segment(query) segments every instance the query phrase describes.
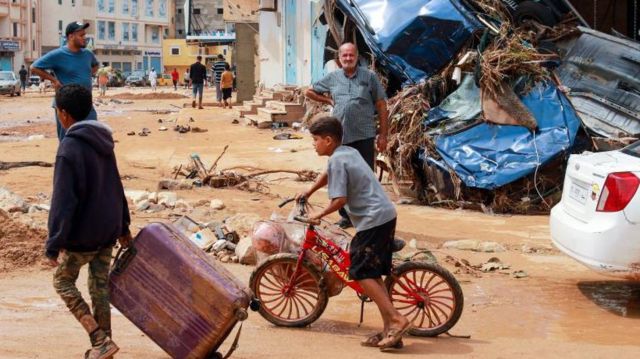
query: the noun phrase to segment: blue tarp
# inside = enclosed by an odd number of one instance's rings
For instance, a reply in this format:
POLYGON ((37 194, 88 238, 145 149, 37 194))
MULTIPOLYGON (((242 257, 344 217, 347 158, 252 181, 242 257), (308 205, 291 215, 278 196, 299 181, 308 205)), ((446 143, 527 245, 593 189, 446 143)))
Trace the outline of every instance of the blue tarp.
POLYGON ((418 82, 435 74, 451 61, 471 36, 474 31, 482 27, 478 20, 457 0, 337 0, 338 7, 356 23, 366 42, 378 60, 398 77, 413 82, 418 82))
POLYGON ((525 127, 483 123, 456 134, 438 136, 435 141, 437 150, 444 160, 458 175, 466 186, 485 189, 495 189, 533 173, 538 165, 544 164, 573 145, 581 121, 566 96, 551 84, 544 85, 540 84, 520 99, 534 116, 538 124, 538 129, 534 134, 525 127))

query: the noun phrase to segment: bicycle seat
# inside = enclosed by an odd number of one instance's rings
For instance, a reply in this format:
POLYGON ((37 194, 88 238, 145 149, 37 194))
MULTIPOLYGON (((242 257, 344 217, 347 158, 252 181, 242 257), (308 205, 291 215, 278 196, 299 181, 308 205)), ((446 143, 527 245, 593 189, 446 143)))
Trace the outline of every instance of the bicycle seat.
POLYGON ((406 243, 404 240, 395 238, 393 241, 392 248, 392 252, 398 252, 402 250, 405 247, 406 243))

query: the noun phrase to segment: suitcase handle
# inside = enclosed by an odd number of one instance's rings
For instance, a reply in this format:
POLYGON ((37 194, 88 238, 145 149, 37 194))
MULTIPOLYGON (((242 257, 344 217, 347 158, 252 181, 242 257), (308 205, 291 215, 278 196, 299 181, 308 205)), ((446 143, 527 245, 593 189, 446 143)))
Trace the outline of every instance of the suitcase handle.
POLYGON ((112 271, 112 275, 118 275, 122 274, 136 255, 137 251, 133 245, 129 247, 125 251, 123 247, 120 247, 116 255, 112 271))

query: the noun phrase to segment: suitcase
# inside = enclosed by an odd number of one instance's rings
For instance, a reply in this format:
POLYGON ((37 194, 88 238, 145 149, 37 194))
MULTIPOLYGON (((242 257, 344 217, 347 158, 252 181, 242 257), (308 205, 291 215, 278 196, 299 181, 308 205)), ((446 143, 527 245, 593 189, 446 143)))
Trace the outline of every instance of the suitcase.
MULTIPOLYGON (((222 357, 216 351, 239 320, 246 320, 248 307, 252 296, 250 290, 227 270, 194 244, 172 225, 161 223, 151 223, 141 230, 128 249, 118 251, 110 276, 110 301, 116 308, 173 358, 209 358, 222 357)), ((237 345, 238 331, 232 349, 237 345)))

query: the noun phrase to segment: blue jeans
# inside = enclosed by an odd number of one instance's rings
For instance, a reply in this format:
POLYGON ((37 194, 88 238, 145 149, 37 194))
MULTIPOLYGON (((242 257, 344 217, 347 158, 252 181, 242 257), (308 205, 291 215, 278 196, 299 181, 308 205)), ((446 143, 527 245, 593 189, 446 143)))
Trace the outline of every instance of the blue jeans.
POLYGON ((204 83, 193 83, 192 86, 193 95, 194 99, 198 96, 199 100, 202 100, 203 95, 204 83))
MULTIPOLYGON (((56 125, 57 134, 59 141, 63 141, 62 140, 65 136, 66 131, 61 124, 58 118, 56 111, 54 107, 54 114, 56 125)), ((97 113, 94 107, 92 106, 91 112, 89 114, 86 119, 87 120, 97 120, 97 113)))

